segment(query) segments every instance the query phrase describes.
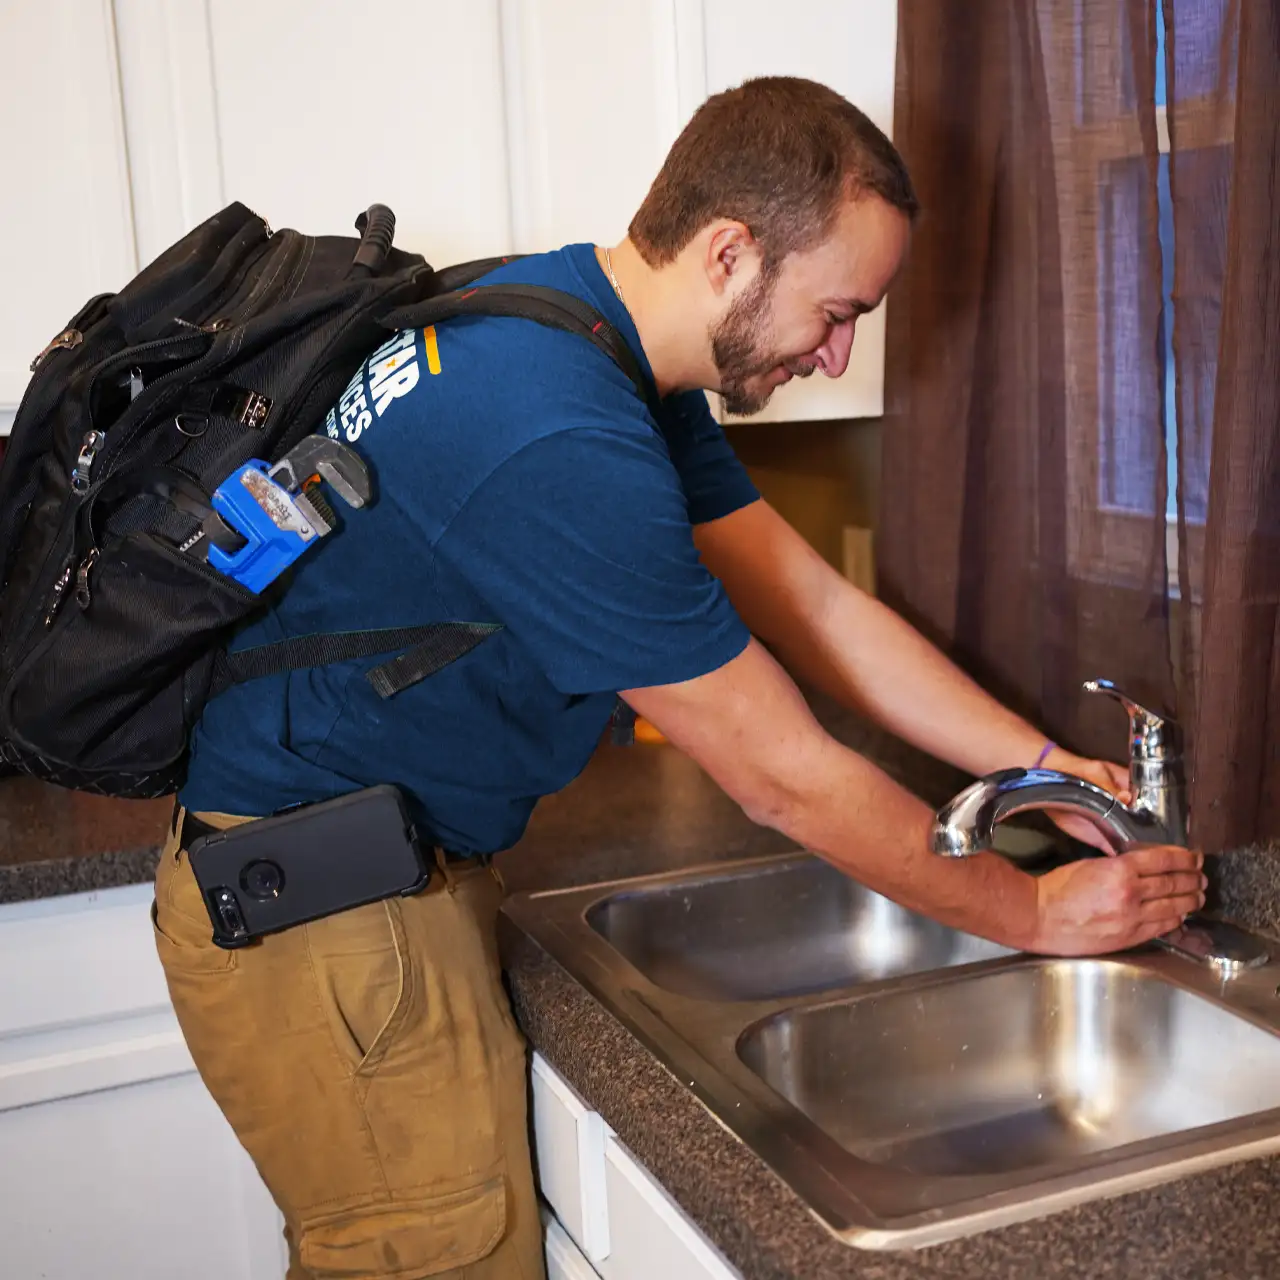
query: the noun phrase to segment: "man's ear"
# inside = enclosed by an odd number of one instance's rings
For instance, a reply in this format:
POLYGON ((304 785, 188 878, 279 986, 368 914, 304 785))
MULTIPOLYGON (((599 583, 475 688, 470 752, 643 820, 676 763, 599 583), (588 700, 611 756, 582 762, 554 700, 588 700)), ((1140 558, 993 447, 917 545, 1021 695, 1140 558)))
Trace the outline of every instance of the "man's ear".
POLYGON ((746 224, 736 220, 722 219, 711 223, 704 234, 704 270, 714 293, 719 296, 738 287, 761 267, 761 250, 746 224))

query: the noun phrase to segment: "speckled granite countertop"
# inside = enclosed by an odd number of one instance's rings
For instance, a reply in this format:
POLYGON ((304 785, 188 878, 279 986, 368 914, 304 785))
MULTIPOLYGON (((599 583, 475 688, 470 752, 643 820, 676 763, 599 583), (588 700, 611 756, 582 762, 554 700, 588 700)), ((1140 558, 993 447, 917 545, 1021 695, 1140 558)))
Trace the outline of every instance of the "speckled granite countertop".
MULTIPOLYGON (((587 991, 530 941, 516 937, 509 946, 510 980, 518 1017, 534 1044, 610 1125, 748 1280, 813 1280, 829 1278, 1005 1280, 1280 1280, 1280 1157, 1244 1163, 1160 1187, 914 1253, 875 1253, 848 1248, 827 1234, 789 1189, 716 1121, 587 991)), ((603 747, 579 780, 540 805, 525 839, 498 861, 511 890, 568 886, 777 852, 793 847, 785 837, 754 825, 692 762, 668 747, 640 745, 630 749, 603 747)), ((169 802, 107 802, 15 779, 0 780, 0 902, 149 880, 169 814, 169 802)), ((1214 900, 1226 915, 1280 935, 1280 848, 1245 850, 1213 861, 1214 900)), ((935 803, 950 794, 962 779, 818 701, 819 715, 836 736, 877 759, 895 776, 935 803)))

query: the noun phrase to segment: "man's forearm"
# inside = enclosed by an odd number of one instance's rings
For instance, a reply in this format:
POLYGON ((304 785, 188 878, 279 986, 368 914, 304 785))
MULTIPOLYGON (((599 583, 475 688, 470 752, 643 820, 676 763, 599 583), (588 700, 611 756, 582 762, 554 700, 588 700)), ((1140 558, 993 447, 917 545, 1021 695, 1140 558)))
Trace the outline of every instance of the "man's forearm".
POLYGON ((1004 767, 1033 765, 1044 745, 1044 737, 985 693, 895 613, 839 576, 763 499, 695 531, 698 546, 709 568, 721 578, 744 621, 794 676, 820 688, 912 744, 971 773, 982 774, 1004 767))
POLYGON ((793 674, 816 685, 916 747, 978 776, 1001 768, 1033 766, 1045 744, 1045 736, 990 696, 891 609, 847 583, 832 571, 827 598, 813 625, 779 628, 777 636, 767 637, 770 646, 793 674))
POLYGON ((756 822, 774 827, 870 887, 941 922, 1023 949, 1037 946, 1039 922, 1036 881, 994 854, 953 860, 930 853, 931 810, 869 761, 824 733, 793 682, 763 647, 753 641, 739 657, 703 677, 677 684, 624 691, 624 698, 694 759, 756 822))
POLYGON ((820 755, 792 774, 791 786, 776 801, 776 811, 758 816, 867 886, 946 925, 974 933, 1022 950, 1037 946, 1038 919, 1035 880, 997 855, 985 854, 963 859, 940 858, 928 850, 933 811, 867 760, 828 738, 820 755), (841 796, 840 804, 830 803, 833 795, 841 796))

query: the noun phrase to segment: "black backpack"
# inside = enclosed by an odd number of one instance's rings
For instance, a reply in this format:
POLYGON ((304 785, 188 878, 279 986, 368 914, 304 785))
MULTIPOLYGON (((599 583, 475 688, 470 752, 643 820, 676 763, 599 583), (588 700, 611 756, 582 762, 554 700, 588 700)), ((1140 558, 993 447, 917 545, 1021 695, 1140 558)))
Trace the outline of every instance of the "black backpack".
POLYGON ((395 217, 379 204, 357 219, 360 240, 276 231, 238 202, 206 221, 156 259, 119 293, 93 297, 36 359, 0 468, 0 765, 75 789, 132 798, 166 795, 182 782, 190 733, 209 697, 240 680, 357 657, 397 654, 368 675, 385 698, 464 654, 494 629, 461 623, 302 637, 228 655, 224 646, 237 628, 271 604, 288 577, 257 595, 185 550, 199 528, 201 501, 251 457, 274 463, 314 431, 364 360, 393 332, 465 314, 512 314, 581 334, 615 359, 656 411, 656 394, 621 335, 589 306, 570 295, 528 285, 465 287, 508 259, 492 259, 435 272, 420 256, 391 248, 395 217))

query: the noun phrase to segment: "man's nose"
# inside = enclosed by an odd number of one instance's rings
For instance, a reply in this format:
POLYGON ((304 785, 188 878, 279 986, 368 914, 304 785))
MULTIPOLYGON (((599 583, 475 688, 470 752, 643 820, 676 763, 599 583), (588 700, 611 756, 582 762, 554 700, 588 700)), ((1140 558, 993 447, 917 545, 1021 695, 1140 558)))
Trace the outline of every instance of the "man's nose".
POLYGON ((827 341, 815 352, 820 370, 829 378, 839 378, 845 371, 849 361, 854 335, 856 320, 850 320, 846 322, 832 327, 827 341))

